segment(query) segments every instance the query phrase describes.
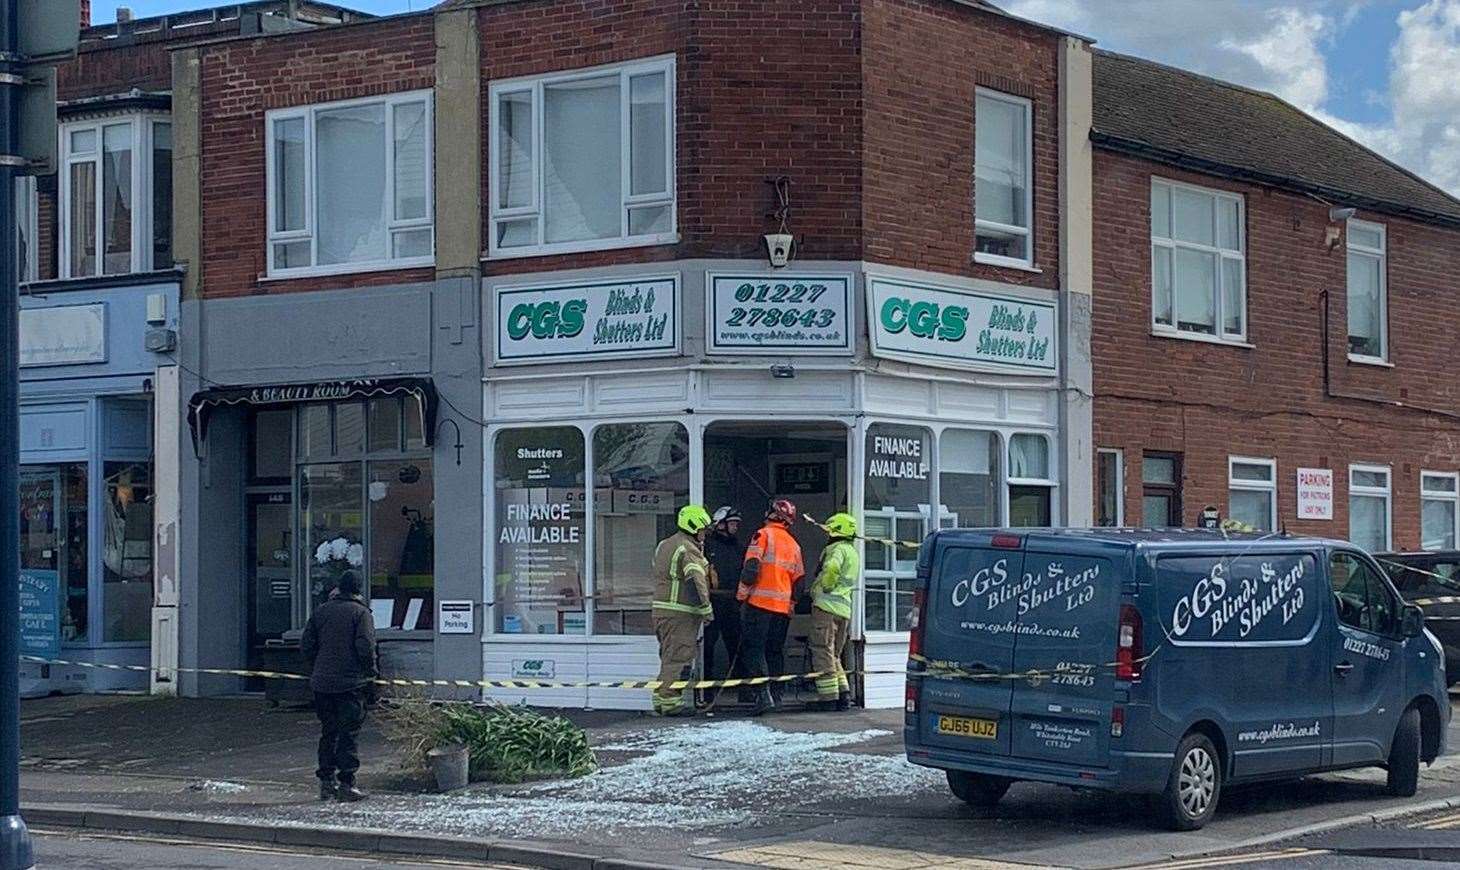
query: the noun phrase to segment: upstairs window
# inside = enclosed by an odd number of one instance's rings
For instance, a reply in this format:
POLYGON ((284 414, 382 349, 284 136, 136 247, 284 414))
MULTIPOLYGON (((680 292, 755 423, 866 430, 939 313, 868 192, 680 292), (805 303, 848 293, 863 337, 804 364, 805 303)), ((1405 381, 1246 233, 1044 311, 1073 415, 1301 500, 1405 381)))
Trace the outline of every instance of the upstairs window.
POLYGON ((1028 100, 996 92, 978 89, 975 110, 975 175, 976 261, 990 264, 1031 267, 1033 263, 1032 207, 1032 106, 1028 100))
POLYGON ((1156 333, 1239 342, 1246 340, 1245 242, 1243 204, 1241 196, 1155 179, 1151 188, 1152 288, 1153 328, 1156 333))
POLYGON ((1452 550, 1456 547, 1457 533, 1460 529, 1460 476, 1452 472, 1421 472, 1421 548, 1425 550, 1452 550))
POLYGON ((14 197, 15 222, 17 227, 16 244, 17 284, 24 284, 38 280, 38 255, 37 251, 38 229, 38 209, 37 182, 35 176, 23 176, 15 178, 14 197))
POLYGON ((1348 353, 1359 361, 1384 362, 1388 359, 1387 335, 1386 233, 1383 225, 1349 219, 1347 226, 1348 353))
POLYGON ((1271 459, 1229 457, 1229 518, 1249 526, 1256 531, 1274 531, 1277 527, 1277 476, 1276 461, 1271 459))
POLYGON ((274 278, 430 265, 434 262, 432 104, 429 90, 268 112, 266 120, 268 177, 268 274, 274 278))
POLYGON ((147 115, 72 122, 60 127, 63 169, 60 179, 60 265, 62 278, 81 278, 171 268, 171 127, 169 121, 147 115))
POLYGON ((1388 467, 1372 465, 1351 465, 1349 472, 1349 541, 1372 552, 1391 550, 1392 528, 1390 471, 1388 467))
POLYGON ((669 57, 627 65, 495 83, 491 86, 490 141, 491 228, 488 252, 503 256, 572 252, 665 243, 675 240, 674 59, 669 57))

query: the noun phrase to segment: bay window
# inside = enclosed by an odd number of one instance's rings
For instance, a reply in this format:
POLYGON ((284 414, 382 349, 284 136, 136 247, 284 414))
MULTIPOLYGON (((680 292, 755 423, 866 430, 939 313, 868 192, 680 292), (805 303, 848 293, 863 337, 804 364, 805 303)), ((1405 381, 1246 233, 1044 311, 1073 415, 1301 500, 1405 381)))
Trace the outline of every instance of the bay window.
POLYGON ((60 175, 60 254, 61 278, 79 278, 171 268, 171 127, 169 121, 152 116, 119 116, 64 124, 61 128, 62 171, 60 175))
POLYGON ((998 265, 1033 266, 1032 211, 1032 103, 1026 99, 983 89, 978 89, 975 110, 975 261, 998 265))
POLYGON ((920 542, 929 531, 927 520, 932 499, 931 478, 931 432, 923 427, 889 423, 874 423, 868 426, 865 441, 865 470, 863 503, 864 565, 864 610, 866 631, 907 631, 916 580, 917 548, 888 542, 920 542))
POLYGON ((674 144, 675 59, 666 57, 625 65, 493 83, 491 87, 490 132, 491 254, 504 256, 590 250, 672 242, 675 233, 674 144))
POLYGON ((1017 433, 1009 438, 1009 525, 1016 527, 1049 527, 1053 516, 1052 499, 1055 483, 1050 454, 1050 442, 1045 436, 1029 433, 1017 433))
POLYGON ((429 265, 434 261, 432 106, 428 90, 272 111, 266 115, 268 275, 278 277, 429 265))
POLYGON ((1153 329, 1156 333, 1239 342, 1246 340, 1245 241, 1243 203, 1241 196, 1153 178, 1151 189, 1151 224, 1153 329))
POLYGON ((1460 521, 1460 488, 1460 476, 1452 472, 1421 472, 1421 517, 1422 523, 1421 548, 1425 550, 1455 550, 1457 539, 1457 525, 1460 521))
POLYGON ((1351 465, 1349 471, 1349 541, 1371 552, 1390 550, 1392 530, 1390 470, 1387 466, 1351 465))
POLYGON ((1386 237, 1385 226, 1351 219, 1347 224, 1347 258, 1348 346, 1350 356, 1358 361, 1383 362, 1388 358, 1387 335, 1386 237))

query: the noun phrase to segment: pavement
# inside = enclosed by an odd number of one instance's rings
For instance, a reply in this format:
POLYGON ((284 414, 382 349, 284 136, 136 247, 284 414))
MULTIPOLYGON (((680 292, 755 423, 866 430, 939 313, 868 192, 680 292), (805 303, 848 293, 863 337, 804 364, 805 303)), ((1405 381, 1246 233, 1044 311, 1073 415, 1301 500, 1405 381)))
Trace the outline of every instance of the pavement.
POLYGON ((168 699, 139 696, 72 696, 22 702, 22 800, 32 826, 150 831, 162 835, 307 848, 431 856, 501 864, 605 870, 633 866, 747 867, 1006 868, 1019 865, 1102 868, 1165 862, 1172 858, 1225 853, 1362 826, 1400 825, 1403 817, 1422 810, 1460 812, 1460 756, 1449 756, 1422 772, 1420 794, 1408 800, 1385 796, 1382 771, 1356 771, 1226 792, 1216 819, 1200 832, 1172 833, 1155 828, 1144 802, 1127 796, 1020 783, 994 811, 975 811, 951 797, 940 773, 908 764, 902 755, 900 710, 781 714, 752 720, 728 716, 666 722, 630 713, 569 713, 587 729, 603 768, 587 778, 510 786, 483 784, 449 795, 432 795, 420 775, 400 770, 395 754, 372 724, 362 736, 361 785, 372 799, 356 805, 316 802, 313 774, 317 722, 308 710, 269 709, 260 698, 168 699))

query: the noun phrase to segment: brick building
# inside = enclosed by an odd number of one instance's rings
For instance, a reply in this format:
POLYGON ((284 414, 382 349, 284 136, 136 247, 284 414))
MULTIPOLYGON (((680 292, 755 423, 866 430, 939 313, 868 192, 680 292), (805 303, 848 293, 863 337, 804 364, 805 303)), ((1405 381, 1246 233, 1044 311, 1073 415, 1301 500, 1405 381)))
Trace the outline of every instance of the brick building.
POLYGON ((1094 62, 1095 298, 1092 350, 1095 361, 1096 514, 1099 524, 1195 526, 1206 509, 1257 527, 1348 539, 1374 550, 1455 547, 1460 443, 1460 384, 1454 376, 1455 276, 1460 269, 1460 202, 1274 97, 1134 58, 1097 51, 1094 62))
MULTIPOLYGON (((175 255, 185 261, 183 371, 193 443, 183 447, 181 662, 223 667, 277 661, 336 567, 315 559, 321 543, 358 543, 388 671, 412 676, 621 680, 654 673, 649 556, 684 502, 737 506, 754 529, 770 494, 791 496, 814 518, 849 508, 873 535, 915 540, 937 525, 1089 523, 1090 54, 1086 42, 975 2, 876 0, 687 4, 655 0, 520 0, 446 4, 433 10, 306 31, 212 38, 173 51, 175 255)), ((912 552, 870 543, 855 622, 858 653, 872 671, 905 662, 912 552)), ((561 689, 501 695, 550 705, 647 706, 642 692, 561 689)), ((900 680, 869 677, 860 694, 867 705, 900 705, 900 680)), ((186 691, 228 691, 236 682, 183 677, 186 691)), ((798 529, 810 565, 825 540, 806 524, 798 529)), ((793 623, 787 669, 805 653, 793 623)))

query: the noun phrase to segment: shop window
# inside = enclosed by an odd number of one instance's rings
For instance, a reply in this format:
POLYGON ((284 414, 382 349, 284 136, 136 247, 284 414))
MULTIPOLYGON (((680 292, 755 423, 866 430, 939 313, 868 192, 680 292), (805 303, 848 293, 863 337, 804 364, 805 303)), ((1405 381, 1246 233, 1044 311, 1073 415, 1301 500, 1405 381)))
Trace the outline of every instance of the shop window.
POLYGON ((38 280, 38 208, 37 179, 33 176, 20 176, 15 179, 14 204, 17 238, 16 243, 17 283, 24 284, 38 280))
POLYGON ((1201 337, 1237 342, 1246 340, 1245 244, 1243 199, 1238 195, 1155 179, 1151 187, 1152 292, 1154 332, 1165 334, 1201 337))
POLYGON ((1351 465, 1349 472, 1349 541, 1371 552, 1388 551, 1391 547, 1391 503, 1390 470, 1383 466, 1351 465))
POLYGON ((1331 556, 1330 563, 1331 584, 1340 621, 1349 627, 1377 634, 1394 635, 1398 633, 1400 609, 1399 602, 1377 571, 1355 554, 1335 551, 1331 556))
POLYGON ((294 416, 290 410, 260 410, 255 412, 250 430, 251 443, 250 456, 250 482, 257 485, 287 485, 291 479, 293 466, 292 444, 294 416))
POLYGON ((1015 527, 1049 527, 1053 522, 1052 500, 1054 481, 1051 465, 1049 440, 1041 435, 1020 432, 1009 439, 1009 525, 1015 527))
POLYGON ((976 218, 975 260, 998 265, 1031 266, 1033 262, 1032 227, 1032 103, 1026 99, 983 89, 978 89, 975 108, 976 170, 975 206, 976 218))
POLYGON ((1142 525, 1146 528, 1180 527, 1182 523, 1182 454, 1149 452, 1142 456, 1142 525))
MULTIPOLYGON (((928 534, 927 521, 931 502, 930 457, 931 432, 923 427, 875 422, 868 426, 865 445, 866 465, 864 492, 863 533, 870 539, 887 539, 915 544, 928 534)), ((915 581, 917 548, 867 540, 864 549, 865 625, 867 631, 907 631, 915 581)))
POLYGON ((496 631, 507 634, 586 634, 585 588, 585 453, 583 433, 575 427, 549 426, 499 431, 493 453, 495 522, 494 607, 496 631))
POLYGON ((1349 219, 1347 226, 1347 264, 1348 336, 1349 355, 1360 361, 1382 362, 1388 359, 1387 339, 1386 232, 1384 225, 1349 219))
POLYGON ((70 279, 171 267, 171 128, 169 122, 146 116, 120 117, 64 124, 60 136, 64 168, 60 175, 60 204, 61 276, 70 279))
POLYGON ((88 640, 89 610, 89 560, 88 467, 84 462, 56 465, 28 465, 21 468, 19 482, 19 566, 24 571, 55 572, 56 584, 61 593, 60 636, 63 643, 83 643, 88 640))
MULTIPOLYGON (((341 567, 338 560, 322 560, 318 558, 320 545, 341 539, 349 546, 359 545, 363 554, 364 530, 363 523, 364 513, 363 470, 360 462, 334 462, 301 466, 299 474, 300 518, 302 549, 300 554, 301 562, 306 568, 311 608, 321 603, 329 593, 341 567)), ((350 563, 358 571, 364 567, 354 562, 364 560, 358 558, 350 563)))
POLYGON ((675 238, 674 153, 674 59, 670 57, 621 66, 495 83, 491 87, 491 249, 492 254, 553 253, 661 243, 675 238))
POLYGON ((1457 524, 1460 520, 1460 487, 1460 476, 1454 473, 1422 472, 1421 480, 1422 535, 1421 548, 1427 550, 1455 550, 1457 539, 1457 524))
POLYGON ((379 460, 368 462, 367 498, 369 505, 369 597, 379 628, 422 630, 432 628, 434 617, 434 486, 431 460, 426 457, 403 459, 379 460))
POLYGON ((999 496, 999 438, 992 432, 949 428, 941 432, 939 455, 939 489, 941 505, 940 527, 953 528, 993 527, 1001 524, 999 496))
POLYGON ((1098 449, 1097 453, 1096 476, 1096 525, 1102 527, 1119 527, 1124 525, 1123 453, 1117 449, 1098 449))
POLYGON ((434 259, 431 93, 424 90, 381 97, 273 111, 267 114, 268 273, 274 276, 333 274, 367 269, 430 265, 434 259))
POLYGON ((102 623, 104 642, 146 642, 150 637, 152 594, 152 485, 150 464, 143 462, 107 462, 104 466, 104 491, 102 623))
POLYGON ((687 429, 676 423, 624 423, 598 426, 593 432, 595 545, 594 634, 653 634, 650 609, 655 589, 651 563, 657 542, 673 534, 677 526, 677 510, 689 502, 689 443, 687 429))
POLYGON ((1277 472, 1275 460, 1229 457, 1229 517, 1258 531, 1272 531, 1276 529, 1277 505, 1277 472))

